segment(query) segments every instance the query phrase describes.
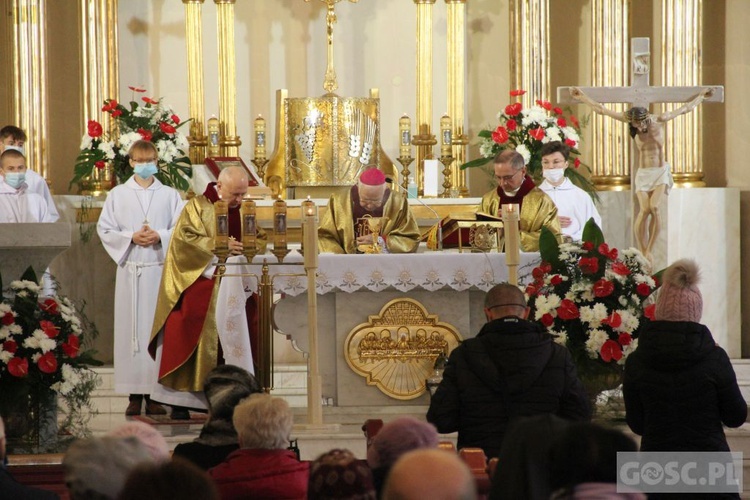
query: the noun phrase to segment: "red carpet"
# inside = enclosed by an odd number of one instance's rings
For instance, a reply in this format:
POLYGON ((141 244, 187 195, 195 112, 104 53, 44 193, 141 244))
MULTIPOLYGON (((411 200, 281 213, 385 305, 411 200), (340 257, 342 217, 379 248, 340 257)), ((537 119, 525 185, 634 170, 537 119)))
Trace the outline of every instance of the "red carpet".
POLYGON ((127 417, 152 425, 203 425, 207 419, 207 413, 190 412, 190 420, 175 420, 171 419, 169 414, 165 415, 139 415, 131 417, 127 417))

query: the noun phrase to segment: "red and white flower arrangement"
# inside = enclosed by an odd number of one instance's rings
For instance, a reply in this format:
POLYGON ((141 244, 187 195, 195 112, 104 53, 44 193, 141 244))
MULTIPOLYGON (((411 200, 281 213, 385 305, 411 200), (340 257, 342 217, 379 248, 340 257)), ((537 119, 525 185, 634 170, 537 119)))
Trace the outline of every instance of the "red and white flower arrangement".
POLYGON ((119 182, 125 182, 134 172, 128 161, 128 151, 134 142, 141 139, 153 142, 156 146, 159 156, 157 178, 163 183, 184 191, 189 187, 188 179, 191 175, 191 164, 187 155, 189 144, 187 138, 179 129, 189 121, 182 121, 172 108, 163 104, 161 100, 142 95, 139 102, 136 97, 145 93, 146 89, 138 87, 129 87, 134 96, 127 107, 115 99, 105 99, 101 111, 110 115, 114 124, 113 130, 105 131, 101 123, 95 120, 88 120, 86 132, 83 136, 71 184, 78 182, 92 173, 96 169, 104 169, 110 162, 119 182))
POLYGON ((481 130, 478 134, 480 138, 479 149, 481 157, 463 164, 461 169, 483 166, 490 162, 502 150, 513 149, 523 156, 529 174, 534 180, 536 184, 540 184, 542 180, 541 149, 544 144, 554 141, 562 141, 570 147, 570 166, 565 175, 588 192, 593 192, 594 188, 585 176, 577 171, 582 167, 588 171, 587 166, 581 162, 579 149, 581 130, 581 122, 571 113, 569 108, 563 108, 543 100, 536 100, 535 105, 525 108, 520 99, 526 92, 525 90, 512 90, 509 95, 517 101, 508 104, 497 116, 499 124, 493 129, 481 130))
POLYGON ((532 270, 533 281, 526 286, 526 293, 531 311, 530 319, 540 322, 557 342, 568 347, 577 365, 579 373, 585 376, 602 372, 620 370, 629 354, 637 348, 637 333, 645 318, 653 319, 653 306, 648 307, 644 304, 657 287, 657 280, 647 272, 650 266, 639 250, 632 248, 621 251, 606 244, 598 227, 591 219, 585 226, 582 242, 565 243, 559 244, 551 233, 544 231, 540 242, 541 264, 532 270))
POLYGON ((94 351, 83 349, 85 333, 82 321, 72 302, 66 297, 40 297, 41 289, 32 271, 27 271, 22 280, 13 281, 0 299, 0 409, 4 412, 18 402, 11 400, 23 395, 43 401, 43 393, 52 391, 61 397, 68 408, 68 423, 81 423, 80 411, 88 404, 90 393, 96 385, 96 375, 88 366, 101 364, 93 358, 94 351))

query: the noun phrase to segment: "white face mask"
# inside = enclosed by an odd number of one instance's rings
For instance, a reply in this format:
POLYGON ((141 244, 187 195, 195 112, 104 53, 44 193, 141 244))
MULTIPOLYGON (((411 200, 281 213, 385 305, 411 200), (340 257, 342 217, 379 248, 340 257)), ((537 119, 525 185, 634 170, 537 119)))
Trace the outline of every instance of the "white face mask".
POLYGON ((5 145, 5 149, 3 150, 15 150, 25 156, 25 151, 23 146, 7 145, 5 145))
POLYGON ((553 169, 546 169, 542 171, 543 177, 551 183, 556 184, 560 182, 563 178, 565 169, 561 168, 557 168, 553 169))

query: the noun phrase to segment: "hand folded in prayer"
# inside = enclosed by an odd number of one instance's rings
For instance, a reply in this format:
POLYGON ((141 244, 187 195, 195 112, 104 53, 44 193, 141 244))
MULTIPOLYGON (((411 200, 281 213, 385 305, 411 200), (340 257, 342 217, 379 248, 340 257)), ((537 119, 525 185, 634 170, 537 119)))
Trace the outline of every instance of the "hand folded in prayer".
POLYGON ((571 217, 562 216, 558 216, 559 221, 561 228, 566 228, 571 226, 572 221, 571 217))
POLYGON ((145 225, 139 230, 133 233, 132 240, 135 245, 146 247, 151 246, 156 244, 160 242, 160 238, 159 233, 153 230, 149 226, 145 225))

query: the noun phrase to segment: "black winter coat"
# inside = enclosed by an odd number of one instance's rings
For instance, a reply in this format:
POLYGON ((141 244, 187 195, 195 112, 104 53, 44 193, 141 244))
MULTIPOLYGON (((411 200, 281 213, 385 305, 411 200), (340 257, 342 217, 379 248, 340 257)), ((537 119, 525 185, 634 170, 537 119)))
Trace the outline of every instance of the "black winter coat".
POLYGON ((589 420, 592 414, 587 395, 577 375, 569 352, 563 347, 553 342, 552 337, 544 331, 540 325, 513 316, 487 322, 475 338, 466 340, 451 353, 442 381, 432 399, 426 419, 435 425, 440 433, 458 432, 458 447, 481 447, 489 458, 497 456, 509 421, 517 417, 549 413, 573 420, 589 420))
POLYGON ((733 368, 725 351, 717 345, 707 327, 699 323, 689 322, 655 321, 647 325, 639 336, 637 349, 628 357, 625 367, 623 389, 627 423, 636 434, 642 435, 641 451, 729 451, 722 424, 733 428, 744 424, 747 414, 747 406, 738 386, 733 368))

